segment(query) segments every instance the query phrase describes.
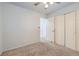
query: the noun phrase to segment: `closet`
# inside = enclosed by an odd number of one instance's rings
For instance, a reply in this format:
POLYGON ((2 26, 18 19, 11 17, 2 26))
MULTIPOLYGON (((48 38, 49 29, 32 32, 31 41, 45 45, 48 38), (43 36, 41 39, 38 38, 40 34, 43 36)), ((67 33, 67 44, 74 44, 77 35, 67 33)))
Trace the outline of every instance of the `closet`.
POLYGON ((63 15, 59 15, 54 17, 54 21, 55 31, 55 35, 54 33, 55 37, 55 43, 60 45, 64 46, 73 50, 79 51, 79 10, 75 10, 75 11, 68 13, 67 13, 63 15))
POLYGON ((55 43, 61 45, 62 45, 73 50, 76 50, 74 49, 79 50, 79 11, 75 12, 75 11, 68 13, 64 15, 56 16, 55 17, 54 21, 55 19, 55 43))
POLYGON ((72 12, 64 15, 65 17, 65 40, 64 38, 65 42, 65 46, 74 50, 75 50, 75 12, 72 12))
POLYGON ((77 9, 76 14, 76 22, 75 20, 76 25, 75 23, 76 27, 75 26, 76 29, 76 33, 75 31, 76 37, 76 50, 79 51, 79 11, 77 9))

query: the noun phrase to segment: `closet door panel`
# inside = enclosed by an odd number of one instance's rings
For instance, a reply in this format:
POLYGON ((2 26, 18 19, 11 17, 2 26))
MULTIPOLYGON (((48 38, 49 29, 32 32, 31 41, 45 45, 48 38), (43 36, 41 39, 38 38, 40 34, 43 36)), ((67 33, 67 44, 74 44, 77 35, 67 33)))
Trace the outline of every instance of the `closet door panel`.
POLYGON ((76 11, 76 50, 79 51, 79 11, 76 11))
POLYGON ((56 16, 55 19, 55 43, 59 44, 60 45, 64 45, 64 15, 60 15, 62 16, 56 16))
POLYGON ((65 17, 65 32, 66 36, 65 37, 65 43, 66 47, 70 48, 74 50, 75 50, 75 12, 71 12, 73 13, 66 14, 65 17))

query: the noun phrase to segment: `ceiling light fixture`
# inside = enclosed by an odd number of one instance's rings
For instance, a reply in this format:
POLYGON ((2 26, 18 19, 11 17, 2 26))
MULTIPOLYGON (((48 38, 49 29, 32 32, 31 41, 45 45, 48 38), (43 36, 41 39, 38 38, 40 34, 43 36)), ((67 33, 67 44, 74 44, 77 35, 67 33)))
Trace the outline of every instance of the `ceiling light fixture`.
POLYGON ((47 4, 47 2, 42 2, 45 4, 47 4))
POLYGON ((45 4, 45 8, 47 9, 49 5, 50 4, 54 4, 54 2, 48 2, 44 1, 43 3, 45 4))
POLYGON ((45 8, 48 8, 48 4, 45 4, 45 8))
POLYGON ((49 2, 50 4, 54 4, 54 2, 49 2))

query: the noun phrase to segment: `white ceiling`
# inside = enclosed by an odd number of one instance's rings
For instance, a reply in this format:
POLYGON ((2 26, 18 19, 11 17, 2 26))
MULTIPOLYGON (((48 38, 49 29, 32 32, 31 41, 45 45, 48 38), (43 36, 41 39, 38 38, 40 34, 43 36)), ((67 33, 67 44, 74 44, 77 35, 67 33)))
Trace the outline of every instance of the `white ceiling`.
POLYGON ((42 3, 37 6, 34 6, 34 3, 36 2, 10 2, 13 4, 17 5, 21 7, 26 8, 39 12, 43 14, 49 14, 55 12, 60 9, 68 6, 72 4, 74 3, 72 2, 62 2, 59 4, 57 4, 49 5, 48 9, 45 9, 44 4, 42 3))

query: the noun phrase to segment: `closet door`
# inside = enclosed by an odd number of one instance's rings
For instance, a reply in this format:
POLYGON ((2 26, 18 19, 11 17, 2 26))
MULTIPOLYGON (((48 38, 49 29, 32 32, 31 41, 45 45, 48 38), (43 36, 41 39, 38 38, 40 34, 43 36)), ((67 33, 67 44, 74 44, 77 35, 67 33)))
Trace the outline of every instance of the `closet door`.
POLYGON ((65 33, 66 37, 65 35, 65 43, 66 47, 70 48, 74 50, 75 50, 75 12, 71 12, 73 13, 66 14, 65 17, 65 31, 66 29, 65 33))
POLYGON ((64 15, 60 15, 62 16, 56 16, 55 19, 55 43, 60 45, 64 45, 64 15))
POLYGON ((79 11, 76 11, 76 50, 79 51, 79 11))

